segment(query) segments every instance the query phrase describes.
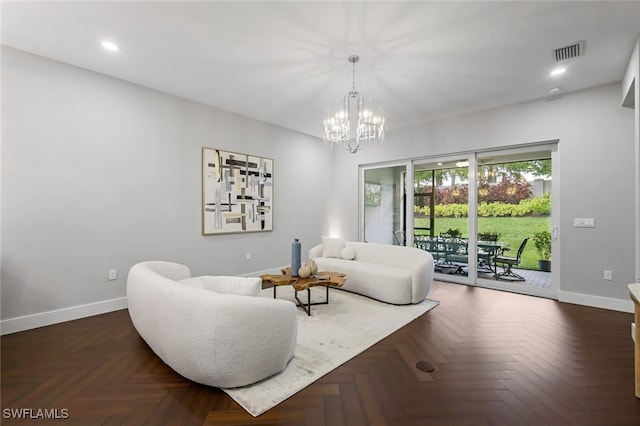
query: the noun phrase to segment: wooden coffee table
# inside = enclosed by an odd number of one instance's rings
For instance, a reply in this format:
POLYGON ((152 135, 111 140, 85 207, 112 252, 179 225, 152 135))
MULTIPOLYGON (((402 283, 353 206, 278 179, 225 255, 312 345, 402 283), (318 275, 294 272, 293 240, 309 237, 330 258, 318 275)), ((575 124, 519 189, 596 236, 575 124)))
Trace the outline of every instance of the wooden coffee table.
POLYGON ((267 274, 261 275, 262 283, 273 283, 274 295, 276 299, 276 287, 283 285, 291 285, 295 291, 294 296, 299 306, 303 308, 307 315, 311 316, 311 305, 329 304, 329 287, 342 287, 346 280, 345 274, 331 271, 323 271, 319 272, 313 276, 306 278, 295 277, 291 275, 290 267, 282 268, 282 275, 277 275, 267 274), (310 287, 323 286, 326 288, 326 296, 325 301, 311 303, 310 298, 310 287), (298 292, 307 290, 307 302, 305 303, 298 298, 298 292))

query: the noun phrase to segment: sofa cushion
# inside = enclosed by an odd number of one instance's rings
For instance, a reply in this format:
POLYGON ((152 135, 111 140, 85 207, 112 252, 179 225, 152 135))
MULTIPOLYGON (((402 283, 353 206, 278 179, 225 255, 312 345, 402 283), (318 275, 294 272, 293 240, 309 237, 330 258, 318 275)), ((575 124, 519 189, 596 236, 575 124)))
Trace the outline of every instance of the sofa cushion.
POLYGON ((198 276, 178 281, 181 283, 192 287, 205 289, 221 293, 252 296, 261 297, 262 283, 261 278, 247 277, 222 276, 198 276))
POLYGON ((341 258, 345 260, 354 260, 356 256, 355 248, 351 247, 344 247, 341 251, 341 258))
POLYGON ((322 257, 339 258, 341 257, 341 252, 345 245, 345 240, 342 238, 332 238, 323 236, 323 250, 322 257))

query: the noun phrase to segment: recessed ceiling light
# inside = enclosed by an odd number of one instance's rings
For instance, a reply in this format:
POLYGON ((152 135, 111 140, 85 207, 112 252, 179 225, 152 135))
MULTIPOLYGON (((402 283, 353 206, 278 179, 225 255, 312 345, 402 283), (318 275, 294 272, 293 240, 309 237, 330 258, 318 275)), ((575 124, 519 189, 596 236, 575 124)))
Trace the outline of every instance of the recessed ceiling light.
POLYGON ((559 91, 562 89, 559 87, 554 87, 550 89, 549 88, 548 93, 554 93, 559 91))
POLYGON ((106 40, 101 42, 101 45, 104 49, 115 52, 120 50, 119 46, 111 41, 106 40))
POLYGON ((565 68, 556 68, 550 72, 550 76, 557 76, 562 74, 566 72, 567 69, 565 68))

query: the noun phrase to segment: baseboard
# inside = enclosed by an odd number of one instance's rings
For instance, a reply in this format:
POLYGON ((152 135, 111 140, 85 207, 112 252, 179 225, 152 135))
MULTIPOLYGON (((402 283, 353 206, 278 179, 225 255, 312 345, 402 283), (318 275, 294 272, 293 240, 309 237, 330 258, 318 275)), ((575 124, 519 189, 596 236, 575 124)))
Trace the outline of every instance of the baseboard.
POLYGON ((558 301, 563 302, 612 310, 623 312, 632 313, 634 312, 633 302, 629 299, 629 300, 618 299, 570 292, 562 291, 558 291, 558 301))
MULTIPOLYGON (((69 321, 120 310, 127 308, 127 300, 125 296, 121 298, 98 302, 30 315, 8 319, 0 321, 0 335, 4 335, 69 321)), ((265 274, 277 274, 281 273, 281 267, 271 269, 243 274, 240 276, 255 277, 265 274)))
POLYGON ((114 299, 77 306, 51 311, 30 315, 8 319, 0 321, 0 335, 4 335, 32 329, 55 324, 111 312, 127 308, 127 300, 125 297, 114 299))

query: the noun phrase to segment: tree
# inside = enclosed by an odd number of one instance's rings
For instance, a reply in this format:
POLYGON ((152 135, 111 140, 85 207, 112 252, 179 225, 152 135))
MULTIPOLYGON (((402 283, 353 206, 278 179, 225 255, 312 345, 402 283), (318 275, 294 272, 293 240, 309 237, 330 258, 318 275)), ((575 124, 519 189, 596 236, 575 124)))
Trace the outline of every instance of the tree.
MULTIPOLYGON (((481 201, 498 201, 516 203, 521 199, 530 197, 530 189, 524 177, 527 173, 537 177, 551 177, 551 159, 539 159, 522 161, 491 164, 479 164, 478 169, 478 179, 479 197, 481 201)), ((436 199, 450 200, 452 196, 457 199, 461 198, 458 194, 462 183, 468 180, 469 167, 449 167, 441 169, 416 171, 414 175, 415 185, 414 189, 416 193, 427 193, 431 191, 432 183, 435 178, 436 199), (447 191, 441 192, 443 184, 447 180, 451 183, 452 195, 447 191)))
POLYGON ((481 165, 478 169, 485 169, 488 173, 492 172, 494 176, 500 175, 511 180, 516 181, 521 180, 524 173, 529 173, 537 177, 551 177, 551 159, 543 159, 541 160, 531 160, 498 164, 486 165, 481 165))
POLYGON ((421 188, 431 188, 432 182, 435 177, 435 187, 442 186, 446 180, 450 180, 452 185, 456 185, 456 183, 465 182, 468 178, 468 167, 458 167, 456 168, 448 168, 433 170, 420 170, 414 172, 414 189, 420 192, 426 192, 421 188))

